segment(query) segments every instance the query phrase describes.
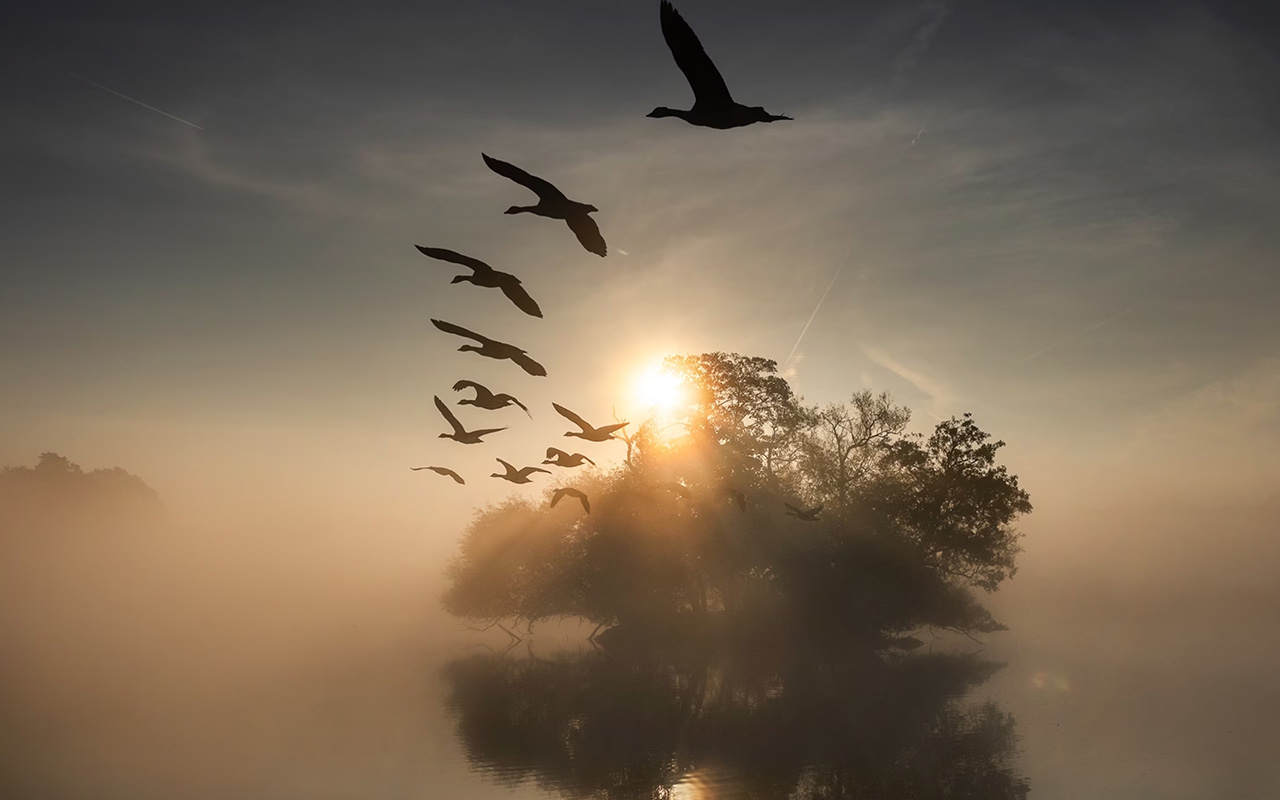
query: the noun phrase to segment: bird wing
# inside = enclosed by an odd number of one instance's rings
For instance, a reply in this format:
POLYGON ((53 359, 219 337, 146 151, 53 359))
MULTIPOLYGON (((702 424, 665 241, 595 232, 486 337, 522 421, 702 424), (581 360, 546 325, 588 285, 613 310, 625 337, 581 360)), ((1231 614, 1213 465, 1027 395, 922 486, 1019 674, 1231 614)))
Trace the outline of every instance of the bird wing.
POLYGON ((790 511, 798 515, 802 513, 801 509, 794 506, 789 503, 784 502, 784 506, 790 511))
POLYGON ((558 489, 554 491, 549 507, 554 508, 559 502, 568 492, 566 489, 558 489))
POLYGON ((489 434, 499 432, 506 429, 506 426, 501 428, 493 429, 482 429, 469 432, 476 437, 479 438, 489 434))
POLYGON ((509 474, 517 472, 514 466, 500 458, 495 458, 506 470, 509 474))
POLYGON ((434 399, 436 407, 449 423, 453 429, 454 434, 462 434, 467 432, 457 418, 451 412, 445 403, 436 395, 434 399))
POLYGON ((430 319, 435 327, 443 332, 468 338, 483 344, 481 345, 494 343, 495 341, 476 333, 456 324, 445 321, 434 319, 430 319))
POLYGON ((660 19, 663 36, 679 68, 683 72, 695 95, 695 105, 702 104, 717 106, 733 104, 733 100, 721 74, 708 56, 695 33, 670 2, 663 0, 660 11, 660 19))
POLYGON ((512 395, 505 393, 499 396, 494 396, 499 400, 503 400, 508 401, 509 404, 513 404, 523 410, 529 418, 533 418, 527 407, 512 395))
POLYGON ((477 259, 447 249, 426 247, 415 245, 416 249, 426 256, 432 258, 468 267, 477 273, 490 272, 494 271, 492 267, 486 263, 477 259))
POLYGON ((619 430, 629 424, 627 421, 622 423, 614 424, 605 426, 595 429, 598 433, 605 434, 609 434, 619 430))
POLYGON ((821 512, 824 508, 823 504, 819 504, 811 509, 809 509, 806 513, 810 515, 815 515, 821 512))
POLYGON ((452 386, 452 390, 456 392, 462 391, 468 388, 476 389, 477 394, 477 399, 486 394, 491 394, 487 388, 473 381, 467 380, 459 380, 452 386))
POLYGON ((567 494, 580 500, 585 512, 590 513, 590 504, 587 495, 579 489, 569 488, 565 490, 567 494))
POLYGON ((443 467, 434 466, 430 466, 426 468, 438 474, 451 477, 455 482, 461 485, 465 485, 465 481, 458 473, 451 469, 443 467))
POLYGON ((607 245, 594 219, 585 213, 567 217, 566 222, 581 244, 587 251, 603 257, 607 256, 607 245))
POLYGON ((523 351, 518 351, 509 358, 530 375, 546 377, 547 373, 545 367, 530 357, 523 351))
POLYGON ((543 315, 538 305, 522 286, 520 280, 510 275, 511 280, 500 283, 501 292, 518 308, 529 315, 541 318, 543 315))
POLYGON ((546 453, 546 458, 551 459, 558 459, 562 457, 567 457, 570 455, 564 451, 554 447, 548 447, 546 453))
POLYGON ((579 457, 586 461, 586 462, 590 463, 594 466, 596 465, 594 461, 582 454, 574 454, 575 457, 579 457))
POLYGON ((489 168, 496 173, 525 187, 536 193, 541 200, 554 201, 559 200, 564 201, 568 199, 561 191, 552 184, 544 179, 534 176, 511 164, 488 156, 482 153, 483 160, 489 168))
POLYGON ((575 413, 564 407, 558 404, 553 402, 553 408, 564 417, 580 427, 585 432, 594 429, 585 420, 575 413))

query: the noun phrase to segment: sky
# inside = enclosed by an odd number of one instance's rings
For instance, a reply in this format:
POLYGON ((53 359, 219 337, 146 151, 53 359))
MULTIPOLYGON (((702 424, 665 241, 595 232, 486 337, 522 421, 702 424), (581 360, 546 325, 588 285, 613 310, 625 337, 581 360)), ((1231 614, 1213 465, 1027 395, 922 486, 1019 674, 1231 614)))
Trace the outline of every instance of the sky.
MULTIPOLYGON (((84 724, 83 709, 143 720, 151 742, 169 744, 173 708, 199 716, 234 699, 251 708, 260 673, 297 670, 297 652, 335 652, 338 638, 381 652, 388 640, 425 635, 412 609, 436 609, 441 569, 472 511, 513 488, 488 478, 497 457, 532 465, 551 444, 616 463, 624 446, 567 440, 553 400, 601 423, 645 413, 634 384, 666 355, 726 351, 773 358, 808 403, 838 402, 858 390, 888 391, 914 411, 913 430, 965 412, 1008 445, 1000 454, 1033 498, 1019 574, 989 601, 1014 631, 1005 646, 1076 682, 1074 693, 1009 702, 1024 728, 1032 784, 1095 797, 1088 781, 1105 772, 1150 787, 1142 746, 1164 761, 1165 798, 1275 782, 1265 687, 1280 651, 1274 568, 1280 549, 1280 11, 1269 3, 1003 0, 868 2, 681 0, 677 3, 740 100, 796 119, 722 132, 644 116, 655 106, 688 107, 692 94, 663 43, 654 1, 415 2, 29 3, 6 14, 0 45, 0 465, 30 464, 52 449, 90 469, 119 465, 143 477, 184 522, 166 541, 6 542, 0 610, 8 663, 55 688, 42 696, 0 685, 21 713, 45 723, 50 702, 86 737, 103 781, 164 760, 84 724), (533 196, 484 168, 481 152, 518 164, 593 206, 611 255, 586 254, 561 222, 501 212, 533 196), (518 396, 533 412, 458 410, 465 423, 510 426, 479 447, 449 443, 431 400, 463 377, 518 396), (459 270, 421 257, 414 244, 459 250, 519 276, 546 316, 525 317, 493 290, 448 283, 459 270), (465 353, 429 323, 436 316, 521 345, 549 369, 545 379, 465 353), (1107 719, 1087 761, 1063 743, 1061 719, 1035 710, 1067 701, 1078 718, 1107 719), (408 466, 448 464, 468 476, 465 488, 408 466)), ((368 726, 335 741, 372 748, 405 696, 385 687, 421 684, 409 667, 372 676, 336 657, 328 666, 361 691, 325 700, 368 710, 368 726)), ((247 737, 237 717, 213 737, 237 763, 273 770, 283 738, 266 723, 247 737)), ((20 737, 51 777, 67 773, 61 752, 20 737)), ((280 699, 310 721, 311 695, 280 699)), ((331 758, 360 787, 370 773, 331 758)))
POLYGON ((722 132, 644 116, 655 105, 687 106, 692 96, 663 43, 653 2, 278 4, 78 4, 20 9, 3 36, 0 215, 0 461, 19 465, 52 448, 89 467, 120 465, 142 475, 173 502, 207 509, 259 495, 411 524, 425 514, 453 525, 508 488, 486 478, 496 453, 435 438, 443 428, 430 400, 460 378, 474 378, 531 404, 534 421, 505 410, 491 450, 529 464, 565 430, 549 408, 555 399, 595 421, 643 413, 631 386, 666 354, 723 350, 774 358, 808 402, 835 402, 862 388, 889 391, 914 410, 917 429, 968 410, 996 437, 1034 499, 1079 498, 1080 491, 1267 499, 1280 465, 1280 271, 1276 267, 1280 194, 1280 75, 1276 12, 1248 3, 955 2, 775 4, 687 0, 679 5, 739 99, 797 119, 722 132), (500 213, 532 196, 484 168, 481 151, 520 165, 592 205, 612 253, 604 260, 584 252, 560 222, 500 213), (523 317, 494 291, 450 283, 451 267, 420 257, 413 244, 457 249, 522 277, 546 319, 523 317), (429 326, 437 316, 525 346, 551 373, 542 379, 464 353, 429 326), (475 478, 463 490, 407 466, 444 462, 475 478))

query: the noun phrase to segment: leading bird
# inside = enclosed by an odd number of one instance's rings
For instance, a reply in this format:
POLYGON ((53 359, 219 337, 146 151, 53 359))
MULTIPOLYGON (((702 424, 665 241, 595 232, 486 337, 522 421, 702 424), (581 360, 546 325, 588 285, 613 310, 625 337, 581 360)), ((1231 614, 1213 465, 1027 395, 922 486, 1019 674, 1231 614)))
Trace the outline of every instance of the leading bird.
POLYGON ((695 102, 690 110, 657 107, 646 116, 655 118, 678 117, 692 125, 720 129, 729 129, 757 123, 794 119, 788 116, 770 114, 762 107, 749 107, 734 101, 721 74, 707 54, 697 36, 669 1, 663 0, 660 9, 660 20, 663 36, 679 68, 683 72, 695 95, 695 102))
POLYGON ((598 427, 594 427, 589 424, 581 417, 572 411, 554 402, 552 407, 564 417, 580 427, 580 432, 567 431, 564 435, 568 437, 575 437, 594 442, 602 442, 616 438, 612 434, 630 423, 624 422, 598 427))
POLYGON ((596 223, 588 214, 599 211, 595 206, 571 200, 555 186, 544 179, 534 176, 515 166, 482 153, 483 160, 492 171, 521 185, 538 195, 539 201, 535 206, 510 206, 504 214, 531 213, 550 218, 564 220, 586 250, 602 257, 607 256, 607 245, 596 223))

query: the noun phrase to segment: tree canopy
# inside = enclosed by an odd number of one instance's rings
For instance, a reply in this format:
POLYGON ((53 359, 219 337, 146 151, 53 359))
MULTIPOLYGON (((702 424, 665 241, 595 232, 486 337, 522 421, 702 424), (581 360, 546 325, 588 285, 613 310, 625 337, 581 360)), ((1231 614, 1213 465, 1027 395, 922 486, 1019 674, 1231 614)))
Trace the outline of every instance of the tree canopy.
POLYGON ((969 632, 1001 629, 972 591, 992 591, 1014 573, 1019 535, 1012 523, 1032 509, 1028 495, 996 457, 1003 444, 980 429, 970 415, 944 420, 927 436, 907 432, 911 413, 886 394, 854 393, 848 402, 817 408, 803 404, 769 359, 722 353, 668 357, 663 368, 682 382, 685 402, 679 410, 645 419, 630 438, 626 462, 615 468, 573 473, 573 483, 591 496, 591 514, 570 503, 547 509, 517 497, 479 511, 465 533, 459 553, 450 566, 445 605, 451 613, 476 619, 526 621, 569 615, 624 628, 661 628, 716 621, 875 637, 928 625, 969 632))
POLYGON ((105 521, 136 521, 155 514, 161 507, 158 495, 140 478, 119 467, 86 471, 67 458, 54 452, 44 452, 33 467, 18 466, 0 468, 0 510, 10 526, 43 528, 85 523, 99 524, 105 521))

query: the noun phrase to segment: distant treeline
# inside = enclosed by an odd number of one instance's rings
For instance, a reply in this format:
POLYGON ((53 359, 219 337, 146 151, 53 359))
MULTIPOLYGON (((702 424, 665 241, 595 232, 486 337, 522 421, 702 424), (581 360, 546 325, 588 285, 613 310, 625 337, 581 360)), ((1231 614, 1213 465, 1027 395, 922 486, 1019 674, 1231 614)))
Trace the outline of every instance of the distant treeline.
POLYGON ((0 470, 0 519, 5 530, 21 527, 42 527, 72 524, 138 521, 154 517, 162 509, 158 494, 140 478, 119 467, 86 471, 65 457, 53 452, 44 452, 34 467, 6 467, 0 470))
POLYGON ((891 634, 929 626, 973 633, 1003 629, 974 598, 973 589, 991 591, 1014 573, 1019 536, 1012 523, 1031 509, 1029 496, 995 456, 1004 443, 992 440, 968 415, 939 422, 929 437, 906 432, 911 413, 886 395, 859 391, 846 403, 810 407, 796 397, 772 360, 715 352, 667 359, 665 369, 683 381, 682 409, 632 426, 625 463, 615 469, 563 473, 590 497, 590 514, 574 502, 550 508, 516 497, 477 512, 449 569, 451 585, 443 601, 451 613, 482 622, 529 625, 550 617, 576 617, 634 632, 693 632, 699 636, 760 632, 855 636, 881 641, 891 634))

